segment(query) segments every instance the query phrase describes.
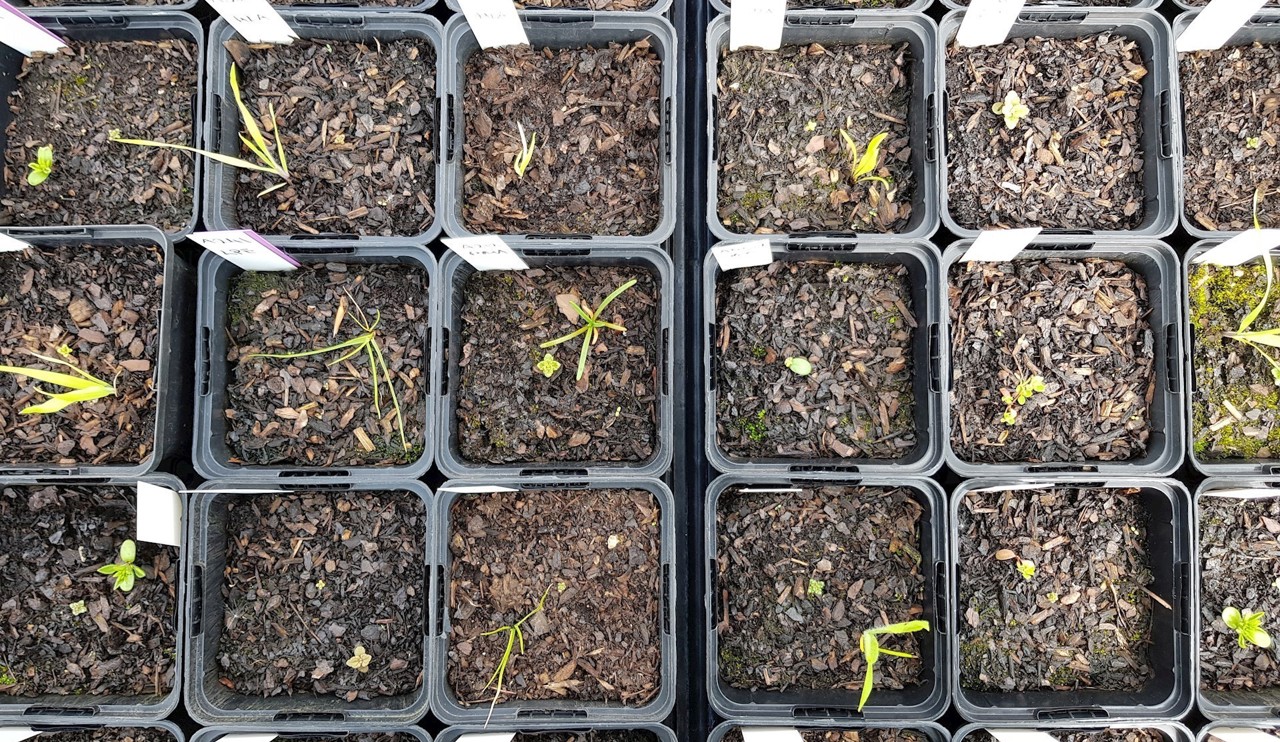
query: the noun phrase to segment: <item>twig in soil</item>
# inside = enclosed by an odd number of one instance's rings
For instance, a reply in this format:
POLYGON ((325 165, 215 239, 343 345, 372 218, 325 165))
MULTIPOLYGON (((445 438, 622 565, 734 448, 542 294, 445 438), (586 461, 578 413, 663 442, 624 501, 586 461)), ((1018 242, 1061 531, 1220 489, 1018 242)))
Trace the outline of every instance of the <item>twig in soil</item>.
POLYGON ((1172 611, 1173 607, 1165 600, 1160 596, 1152 591, 1144 585, 1140 588, 1151 597, 1155 601, 1167 609, 1172 611))
POLYGON ((508 633, 505 649, 497 667, 486 685, 485 690, 495 688, 495 693, 484 726, 487 728, 495 706, 502 694, 506 671, 512 658, 514 647, 518 641, 520 654, 525 653, 525 646, 522 625, 533 616, 542 611, 551 588, 549 585, 533 609, 513 624, 480 634, 483 638, 504 632, 508 633))

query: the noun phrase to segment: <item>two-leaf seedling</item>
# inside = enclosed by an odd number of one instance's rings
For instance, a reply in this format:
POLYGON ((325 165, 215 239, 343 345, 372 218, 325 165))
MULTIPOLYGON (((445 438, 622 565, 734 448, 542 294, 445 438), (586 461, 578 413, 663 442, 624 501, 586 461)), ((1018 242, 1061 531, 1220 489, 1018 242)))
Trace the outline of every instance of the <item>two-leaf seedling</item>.
POLYGON ((113 590, 128 592, 132 590, 136 579, 146 577, 146 572, 135 564, 136 554, 136 545, 134 541, 127 539, 122 543, 118 560, 111 564, 104 565, 97 570, 100 574, 108 575, 114 577, 113 590))
POLYGON ((490 704, 489 714, 485 723, 486 728, 496 705, 502 693, 507 670, 512 659, 517 644, 522 655, 525 651, 524 633, 522 627, 524 623, 544 609, 551 587, 548 586, 534 608, 513 624, 503 626, 480 635, 486 637, 506 633, 506 642, 504 652, 497 666, 486 685, 484 690, 495 689, 495 695, 490 704))
POLYGON ((874 680, 874 667, 881 654, 907 658, 916 658, 911 654, 882 648, 879 643, 878 636, 907 634, 930 630, 930 623, 926 620, 914 620, 874 628, 863 632, 859 639, 859 648, 865 658, 867 665, 862 688, 858 711, 862 711, 872 692, 874 680))
MULTIPOLYGON (((1270 250, 1261 253, 1265 272, 1266 288, 1260 301, 1242 320, 1237 331, 1225 333, 1225 337, 1248 345, 1269 363, 1274 382, 1280 386, 1280 360, 1262 347, 1266 346, 1280 348, 1280 327, 1263 330, 1253 330, 1249 329, 1260 317, 1267 307, 1273 290, 1274 278, 1274 267, 1270 250)), ((1258 211, 1263 189, 1259 187, 1254 194, 1253 219, 1255 229, 1261 229, 1258 211)))
POLYGON ((1272 640, 1268 633, 1261 627, 1265 616, 1263 612, 1243 612, 1232 606, 1226 606, 1222 613, 1222 619, 1229 628, 1237 632, 1238 645, 1242 649, 1252 645, 1262 649, 1271 648, 1272 640))
POLYGON ((870 181, 877 182, 889 189, 890 184, 887 179, 873 174, 880 160, 880 150, 883 143, 888 136, 888 132, 882 132, 874 136, 867 145, 866 149, 859 156, 859 147, 856 141, 847 130, 843 128, 839 130, 850 164, 852 180, 856 184, 870 181))
MULTIPOLYGON (((584 337, 579 357, 575 379, 580 381, 585 374, 587 358, 591 347, 597 343, 601 329, 609 329, 623 333, 627 332, 625 327, 602 319, 605 309, 618 297, 637 283, 637 279, 631 279, 614 290, 593 310, 576 302, 570 302, 570 305, 586 324, 571 333, 541 344, 540 348, 547 349, 569 341, 580 336, 584 337)), ((550 365, 544 356, 542 364, 550 365)), ((543 366, 539 364, 539 369, 547 373, 543 366)))
MULTIPOLYGON (((114 384, 93 376, 67 361, 28 351, 32 355, 46 362, 71 369, 75 374, 70 374, 35 368, 0 365, 0 372, 29 377, 34 380, 57 385, 69 391, 55 392, 36 385, 35 390, 49 399, 42 403, 26 407, 19 412, 24 415, 55 413, 75 403, 92 401, 117 394, 114 384)), ((66 351, 66 355, 70 355, 70 349, 65 346, 59 352, 66 351)))
POLYGON ((518 123, 518 130, 521 142, 521 151, 516 157, 513 166, 518 178, 522 179, 531 163, 534 155, 537 144, 537 134, 535 131, 530 138, 526 138, 526 132, 522 123, 518 123))
POLYGON ((201 155, 230 166, 273 174, 280 178, 280 182, 256 194, 260 197, 286 186, 291 178, 276 115, 273 104, 269 104, 269 119, 275 142, 275 154, 265 139, 254 115, 243 102, 237 67, 233 64, 230 69, 230 83, 240 115, 247 134, 241 133, 239 138, 246 148, 257 158, 256 162, 242 158, 183 145, 150 140, 132 139, 123 138, 119 130, 110 130, 109 135, 110 141, 124 144, 175 149, 201 155))
POLYGON ((38 186, 47 180, 52 171, 54 163, 52 145, 45 145, 38 148, 36 161, 28 164, 29 171, 27 177, 28 184, 32 186, 38 186))

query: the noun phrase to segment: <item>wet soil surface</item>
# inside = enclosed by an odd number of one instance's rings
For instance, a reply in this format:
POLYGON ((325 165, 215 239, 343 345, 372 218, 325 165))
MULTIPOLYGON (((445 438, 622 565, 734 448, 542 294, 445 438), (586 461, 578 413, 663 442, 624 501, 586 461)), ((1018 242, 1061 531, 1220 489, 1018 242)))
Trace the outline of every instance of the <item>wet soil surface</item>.
POLYGON ((1144 199, 1141 107, 1143 92, 1140 80, 1148 73, 1137 42, 1116 34, 1100 34, 1071 39, 1019 38, 1000 45, 966 48, 949 45, 946 51, 946 83, 950 100, 946 118, 949 211, 961 227, 976 229, 1038 226, 1051 229, 1126 230, 1138 226, 1144 218, 1144 199), (992 106, 1003 104, 1009 92, 1017 92, 1030 112, 1012 131, 992 106))
MULTIPOLYGON (((274 174, 236 169, 233 186, 236 224, 266 234, 340 233, 367 236, 412 236, 426 231, 436 218, 434 207, 438 153, 436 114, 436 52, 429 40, 415 39, 363 43, 323 40, 299 40, 288 46, 229 43, 230 56, 240 66, 246 106, 256 113, 269 144, 275 146, 275 133, 270 131, 269 104, 274 104, 291 176, 290 185, 263 196, 257 194, 281 182, 274 174)), ((244 148, 239 156, 252 160, 255 156, 244 148)), ((229 94, 225 105, 235 105, 229 94)))
POLYGON ((618 268, 599 266, 551 266, 516 272, 476 272, 468 279, 460 297, 461 337, 460 379, 455 378, 458 448, 464 460, 490 464, 568 462, 638 462, 652 458, 658 446, 657 409, 660 378, 660 289, 656 275, 639 265, 618 268), (591 347, 583 379, 575 380, 583 341, 581 336, 548 349, 539 345, 580 330, 584 322, 568 302, 595 310, 606 296, 632 279, 638 282, 606 306, 605 319, 626 329, 625 334, 605 328, 591 347), (549 352, 560 365, 549 378, 536 367, 549 352))
MULTIPOLYGON (((821 487, 782 492, 752 492, 739 486, 724 492, 717 505, 716 605, 720 679, 731 687, 754 690, 861 689, 866 666, 858 645, 861 632, 882 625, 923 618, 925 578, 920 569, 922 508, 904 488, 821 487)), ((875 687, 900 689, 919 682, 922 660, 883 656, 876 666, 875 687)), ((920 656, 920 633, 883 638, 885 648, 920 656)))
POLYGON ((1125 461, 1145 455, 1151 430, 1150 409, 1155 390, 1155 343, 1150 326, 1147 287, 1143 277, 1121 262, 1095 259, 1037 259, 998 263, 956 263, 949 272, 952 378, 952 446, 961 460, 987 462, 1034 462, 1125 461), (1018 387, 1033 381, 1033 376, 1042 379, 1044 388, 1018 404, 1018 387))
POLYGON ((468 230, 479 233, 642 235, 656 231, 662 214, 662 63, 648 38, 632 44, 610 44, 604 48, 535 49, 516 47, 476 51, 465 63, 462 205, 463 223, 468 230), (519 126, 537 139, 528 168, 521 178, 513 168, 522 151, 519 126))
POLYGON ((136 696, 140 702, 155 702, 171 691, 177 681, 176 670, 179 562, 176 548, 144 542, 137 542, 135 564, 146 572, 129 592, 113 590, 114 577, 97 573, 99 567, 116 562, 122 542, 133 537, 136 518, 136 496, 134 487, 50 486, 8 486, 0 490, 0 577, 0 689, 0 695, 22 697, 100 695, 136 696))
POLYGON ((918 446, 913 385, 912 341, 918 325, 911 299, 908 269, 904 265, 842 264, 813 261, 776 261, 768 266, 721 273, 716 287, 715 370, 718 445, 727 455, 746 458, 759 457, 899 459, 918 446), (811 362, 812 373, 801 377, 786 366, 786 358, 801 357, 811 362))
POLYGON ((68 51, 24 59, 16 90, 7 100, 14 117, 6 129, 4 192, 0 200, 0 224, 23 226, 150 224, 171 232, 186 227, 194 218, 195 163, 191 155, 171 150, 108 142, 109 131, 119 129, 124 137, 192 145, 198 61, 196 43, 179 40, 70 43, 68 51), (48 179, 36 186, 26 180, 41 146, 53 147, 53 167, 48 179))
POLYGON ((227 309, 228 346, 231 380, 226 389, 227 444, 234 464, 315 467, 393 465, 411 463, 422 457, 427 424, 426 405, 430 384, 430 339, 427 272, 414 266, 390 264, 327 263, 307 265, 293 272, 242 273, 232 278, 227 309), (380 365, 373 366, 364 352, 333 366, 350 348, 296 359, 248 358, 253 353, 295 353, 326 347, 360 336, 373 321, 382 357, 394 376, 391 383, 401 409, 405 438, 402 442, 394 404, 388 397, 388 383, 380 365), (372 374, 377 373, 376 405, 372 374))
MULTIPOLYGON (((1265 268, 1258 260, 1242 266, 1226 267, 1204 264, 1191 266, 1189 275, 1193 373, 1192 410, 1193 447, 1197 456, 1204 460, 1263 459, 1280 457, 1280 382, 1268 357, 1280 361, 1280 350, 1266 346, 1253 347, 1225 336, 1240 329, 1242 320, 1257 307, 1266 290, 1265 268)), ((1252 332, 1280 327, 1280 302, 1274 291, 1267 306, 1249 328, 1252 332)), ((1275 269, 1273 278, 1280 282, 1280 270, 1275 269)))
POLYGON ((1280 499, 1245 499, 1222 497, 1205 497, 1199 500, 1200 617, 1201 627, 1199 662, 1201 687, 1207 690, 1226 691, 1255 690, 1280 686, 1280 667, 1273 652, 1259 649, 1251 644, 1244 648, 1239 647, 1237 631, 1227 627, 1220 617, 1225 607, 1232 606, 1243 612, 1264 612, 1264 627, 1274 638, 1277 632, 1276 617, 1280 615, 1280 593, 1275 586, 1280 573, 1280 499))
POLYGON ((94 401, 75 403, 57 413, 21 415, 20 410, 47 400, 35 387, 53 388, 13 374, 0 374, 0 461, 13 464, 122 465, 138 464, 155 450, 156 379, 161 329, 164 257, 159 246, 134 244, 108 247, 84 245, 55 249, 33 249, 5 255, 0 277, 0 364, 70 373, 74 372, 36 358, 32 352, 73 363, 80 369, 115 386, 117 393, 94 401), (71 354, 61 356, 57 350, 66 344, 71 354))
POLYGON ((512 652, 499 703, 548 700, 635 707, 651 703, 660 690, 662 653, 661 562, 660 506, 654 495, 642 490, 602 489, 533 491, 462 496, 452 506, 449 519, 448 632, 447 683, 462 705, 488 706, 497 692, 488 682, 503 655, 509 632, 481 635, 514 624, 535 609, 545 591, 545 605, 522 624, 525 652, 512 652))
POLYGON ((1043 491, 972 492, 963 498, 959 510, 960 606, 961 686, 968 690, 994 692, 1096 690, 1137 691, 1152 677, 1150 651, 1153 611, 1169 611, 1147 592, 1155 583, 1148 561, 1147 516, 1136 489, 1089 489, 1057 488, 1043 491), (1023 565, 1030 564, 1030 577, 1024 576, 1023 565))
POLYGON ((1187 219, 1205 230, 1241 230, 1253 228, 1253 198, 1256 188, 1266 185, 1270 198, 1264 198, 1258 208, 1259 224, 1265 228, 1280 226, 1280 210, 1276 206, 1274 186, 1280 185, 1280 84, 1280 45, 1255 45, 1178 55, 1185 126, 1185 202, 1187 219))
POLYGON ((404 491, 355 492, 241 496, 227 504, 226 561, 221 592, 225 602, 217 659, 220 683, 238 694, 268 697, 289 694, 333 695, 347 701, 410 694, 423 685, 423 636, 427 619, 426 506, 415 493, 404 491), (347 661, 359 654, 358 646, 370 657, 366 673, 348 666, 347 661))
POLYGON ((742 50, 721 54, 717 90, 718 214, 724 226, 738 233, 872 232, 879 233, 902 231, 909 223, 916 184, 911 168, 909 51, 907 45, 869 44, 825 47, 815 44, 783 47, 780 51, 742 50), (885 133, 876 167, 870 174, 888 182, 853 178, 853 171, 874 137, 885 133), (858 146, 855 154, 840 133, 845 131, 858 146))
MULTIPOLYGON (((820 730, 800 729, 799 733, 804 742, 926 742, 927 737, 917 732, 901 729, 866 728, 868 729, 820 730)), ((739 729, 735 728, 728 731, 723 738, 723 742, 743 742, 743 735, 739 729)))

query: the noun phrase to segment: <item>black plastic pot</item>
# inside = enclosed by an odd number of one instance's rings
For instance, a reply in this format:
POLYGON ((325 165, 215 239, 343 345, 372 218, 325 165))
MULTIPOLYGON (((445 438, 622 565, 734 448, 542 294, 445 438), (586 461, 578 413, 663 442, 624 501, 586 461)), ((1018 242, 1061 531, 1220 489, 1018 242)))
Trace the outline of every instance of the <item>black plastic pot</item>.
POLYGON ((950 625, 957 628, 949 657, 956 710, 968 721, 1003 725, 1009 722, 1115 720, 1177 718, 1190 710, 1193 700, 1194 663, 1192 629, 1190 499, 1184 487, 1174 480, 1147 478, 1100 478, 1091 482, 1076 479, 970 479, 958 485, 951 498, 949 516, 950 625), (1089 690, 993 693, 968 690, 961 685, 962 623, 965 619, 959 599, 960 586, 965 577, 959 554, 961 505, 967 494, 979 490, 1079 488, 1137 488, 1147 514, 1148 556, 1154 579, 1153 592, 1166 597, 1173 611, 1157 608, 1152 615, 1150 659, 1154 673, 1142 689, 1130 692, 1089 690))
POLYGON ((172 738, 172 742, 186 742, 186 738, 182 730, 172 721, 141 718, 116 718, 107 723, 100 720, 81 720, 75 721, 38 718, 17 718, 0 721, 0 731, 15 727, 28 727, 40 734, 29 739, 35 742, 46 741, 52 739, 44 734, 63 732, 84 732, 99 729, 114 729, 118 730, 141 729, 157 730, 165 732, 172 738))

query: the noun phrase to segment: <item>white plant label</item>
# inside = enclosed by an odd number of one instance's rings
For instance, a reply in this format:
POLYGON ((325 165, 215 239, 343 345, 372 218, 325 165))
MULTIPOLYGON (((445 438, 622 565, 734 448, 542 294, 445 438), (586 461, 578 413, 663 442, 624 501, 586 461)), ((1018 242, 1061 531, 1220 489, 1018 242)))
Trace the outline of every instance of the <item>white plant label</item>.
POLYGON ((1176 51, 1180 53, 1219 49, 1266 4, 1266 0, 1212 0, 1209 4, 1199 12, 1194 19, 1176 40, 1176 51))
POLYGON ((22 726, 7 726, 5 727, 0 727, 0 742, 19 742, 41 734, 30 727, 22 726))
POLYGON ((273 6, 266 0, 209 0, 211 6, 249 43, 291 44, 298 36, 273 6))
POLYGON ((1207 263, 1224 266, 1237 266, 1261 255, 1265 252, 1280 246, 1280 229, 1252 229, 1241 233, 1198 255, 1192 262, 1199 263, 1207 263))
POLYGON ((455 742, 513 742, 516 733, 513 732, 509 733, 480 733, 466 734, 460 735, 455 742))
POLYGON ((512 0, 460 0, 461 9, 481 48, 490 48, 517 45, 529 45, 530 43, 518 13, 512 0))
POLYGON ((730 17, 730 52, 749 46, 774 51, 781 46, 786 7, 786 0, 734 0, 730 17))
POLYGON ((447 485, 440 488, 439 491, 466 494, 480 494, 497 493, 516 492, 517 490, 513 488, 490 485, 447 485))
POLYGON ((1005 42, 1024 5, 1024 0, 973 0, 966 10, 956 37, 956 44, 962 47, 971 47, 1001 44, 1005 42))
MULTIPOLYGON (((1021 491, 1029 491, 1054 489, 1056 485, 1045 484, 1035 485, 1025 484, 1027 485, 1012 484, 1006 485, 994 486, 969 490, 967 494, 1021 491)), ((1002 738, 998 738, 1000 742, 1006 742, 1002 738)), ((1003 730, 1014 732, 1022 730, 1003 730)), ((1036 738, 1043 742, 1043 738, 1036 738)), ((1033 742, 1031 739, 1024 742, 1033 742)), ((991 732, 994 736, 994 731, 986 730, 991 732)))
POLYGON ((442 238, 442 242, 478 270, 482 271, 505 270, 526 270, 530 266, 498 235, 480 235, 460 238, 442 238))
POLYGON ((754 240, 747 242, 718 244, 712 247, 712 251, 722 270, 768 265, 774 260, 769 240, 754 240))
POLYGON ((1208 490, 1204 492, 1205 496, 1219 497, 1241 499, 1252 499, 1275 498, 1280 497, 1280 489, 1274 488, 1236 488, 1234 489, 1208 490))
POLYGON ((1005 262, 1013 259, 1040 234, 1042 228, 1027 228, 1023 229, 999 230, 986 230, 981 232, 961 258, 961 262, 1005 262))
POLYGON ((5 234, 0 234, 0 253, 9 252, 18 252, 32 247, 27 243, 5 234))
POLYGON ((1276 736, 1257 728, 1249 727, 1219 727, 1210 730, 1208 735, 1224 742, 1276 742, 1276 736))
POLYGON ((140 480, 137 484, 137 509, 136 538, 141 541, 180 547, 182 540, 182 521, 183 509, 180 495, 176 491, 140 480))
POLYGON ((0 42, 26 56, 30 56, 37 52, 54 53, 66 46, 62 39, 55 35, 8 3, 0 0, 0 42))
POLYGON ((195 494, 199 493, 210 494, 239 494, 248 495, 271 494, 287 494, 290 490, 276 489, 234 488, 220 488, 216 489, 179 490, 185 494, 195 494))
POLYGON ((217 738, 214 742, 271 742, 279 736, 275 733, 234 733, 224 735, 217 738))
POLYGON ((1057 742, 1056 738, 1047 733, 1033 730, 1017 729, 986 729, 998 742, 1057 742))
POLYGON ((189 235, 191 239, 211 251, 245 270, 260 271, 292 271, 300 265, 296 260, 251 230, 224 230, 222 231, 196 232, 189 235))
MULTIPOLYGON (((797 729, 780 727, 753 727, 745 726, 740 729, 744 742, 803 742, 803 738, 797 729)), ((734 1, 735 8, 738 0, 734 1)))

